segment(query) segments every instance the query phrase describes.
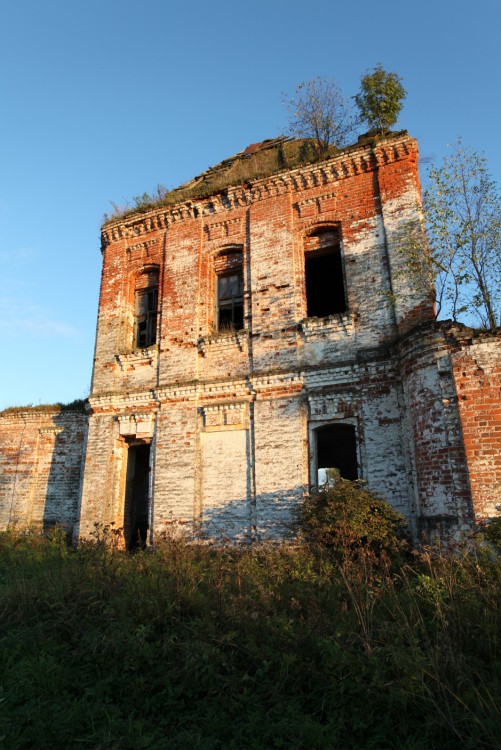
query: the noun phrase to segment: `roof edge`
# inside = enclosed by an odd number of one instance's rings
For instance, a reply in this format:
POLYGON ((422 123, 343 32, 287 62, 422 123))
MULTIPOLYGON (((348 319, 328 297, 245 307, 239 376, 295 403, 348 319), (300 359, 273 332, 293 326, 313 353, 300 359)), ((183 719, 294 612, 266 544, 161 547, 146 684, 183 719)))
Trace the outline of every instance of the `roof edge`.
MULTIPOLYGON (((390 143, 394 145, 408 141, 416 143, 415 139, 404 130, 381 134, 372 132, 361 135, 356 143, 340 150, 328 158, 324 160, 291 168, 287 167, 274 171, 268 175, 244 180, 236 184, 231 184, 200 196, 184 197, 180 196, 179 200, 173 203, 166 203, 159 201, 157 205, 143 209, 132 209, 118 217, 104 222, 101 228, 103 239, 108 235, 115 235, 118 229, 128 230, 136 225, 153 219, 162 213, 176 215, 189 213, 189 209, 196 207, 200 208, 201 204, 209 202, 212 197, 227 196, 246 190, 258 189, 271 180, 282 178, 286 175, 292 179, 304 175, 314 174, 327 168, 344 159, 353 157, 358 154, 362 155, 368 151, 372 154, 385 145, 390 143)), ((183 185, 173 190, 171 194, 193 184, 200 178, 212 170, 207 170, 183 185)), ((244 154, 243 150, 211 169, 214 169, 244 154)), ((105 244, 120 237, 114 237, 107 236, 105 244)), ((394 152, 390 161, 397 160, 394 152)), ((287 138, 277 139, 273 140, 285 142, 287 138)), ((122 236, 122 231, 117 233, 122 236)))

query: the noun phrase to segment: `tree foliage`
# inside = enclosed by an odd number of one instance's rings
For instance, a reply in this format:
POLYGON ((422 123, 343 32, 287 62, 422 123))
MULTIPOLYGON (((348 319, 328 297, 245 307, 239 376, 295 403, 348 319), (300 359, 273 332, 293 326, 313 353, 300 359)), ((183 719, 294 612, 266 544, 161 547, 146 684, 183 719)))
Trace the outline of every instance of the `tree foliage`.
POLYGON ((451 154, 443 159, 440 165, 429 170, 428 179, 429 183, 424 195, 424 206, 431 260, 436 274, 437 300, 437 314, 446 311, 455 320, 462 318, 464 322, 472 320, 486 328, 493 328, 500 323, 499 313, 501 302, 501 195, 487 168, 486 159, 458 139, 451 154))
POLYGON ((394 554, 402 549, 401 531, 405 525, 405 519, 386 502, 365 488, 359 483, 338 478, 334 484, 311 494, 298 509, 298 522, 300 528, 307 538, 328 546, 343 556, 356 554, 363 552, 394 554))
POLYGON ((485 159, 458 139, 452 152, 437 166, 429 169, 427 177, 428 186, 424 193, 423 205, 416 206, 411 219, 402 222, 392 236, 392 243, 403 261, 402 268, 395 273, 410 280, 410 294, 417 292, 420 298, 426 298, 435 303, 436 318, 450 318, 455 321, 491 329, 500 324, 501 290, 501 197, 496 184, 489 174, 485 159))
POLYGON ((370 129, 375 128, 379 130, 385 130, 391 128, 395 123, 401 110, 403 100, 406 96, 406 92, 401 82, 401 78, 395 72, 387 73, 380 63, 372 71, 368 71, 361 79, 361 90, 355 97, 356 104, 359 109, 362 120, 366 122, 370 129))
POLYGON ((340 148, 346 145, 356 132, 356 120, 351 103, 342 94, 335 80, 317 77, 312 80, 300 83, 291 99, 284 102, 285 107, 289 114, 289 131, 292 136, 303 139, 311 139, 315 153, 316 158, 320 159, 328 154, 329 146, 334 146, 340 148))

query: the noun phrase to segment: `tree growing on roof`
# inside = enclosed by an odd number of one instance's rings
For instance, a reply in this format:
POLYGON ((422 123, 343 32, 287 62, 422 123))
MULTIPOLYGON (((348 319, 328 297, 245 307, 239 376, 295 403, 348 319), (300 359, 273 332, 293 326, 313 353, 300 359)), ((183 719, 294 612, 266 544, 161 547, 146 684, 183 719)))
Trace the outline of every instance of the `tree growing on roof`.
POLYGON ((354 98, 360 112, 361 120, 366 122, 370 129, 387 130, 395 124, 402 107, 403 100, 406 96, 406 92, 401 82, 401 78, 395 72, 387 73, 380 63, 372 70, 367 72, 361 79, 361 90, 354 98))
POLYGON ((288 131, 293 137, 310 140, 317 160, 328 155, 330 146, 340 148, 346 145, 356 132, 356 120, 352 105, 342 94, 336 82, 332 79, 317 77, 311 80, 303 82, 298 85, 293 96, 284 102, 284 107, 289 112, 288 131))

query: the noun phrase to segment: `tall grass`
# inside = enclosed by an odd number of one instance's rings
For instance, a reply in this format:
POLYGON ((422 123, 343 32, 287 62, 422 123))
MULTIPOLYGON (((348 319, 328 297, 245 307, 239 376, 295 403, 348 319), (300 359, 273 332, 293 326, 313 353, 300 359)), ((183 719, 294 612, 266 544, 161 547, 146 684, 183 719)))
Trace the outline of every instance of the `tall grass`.
POLYGON ((154 549, 130 556, 99 541, 71 550, 57 530, 49 536, 2 534, 0 538, 0 745, 10 748, 200 748, 207 749, 315 748, 427 750, 431 748, 497 748, 501 747, 499 630, 500 620, 500 561, 481 549, 459 550, 449 557, 433 551, 411 554, 396 567, 382 557, 359 555, 342 559, 319 545, 219 549, 189 545, 167 538, 154 549))

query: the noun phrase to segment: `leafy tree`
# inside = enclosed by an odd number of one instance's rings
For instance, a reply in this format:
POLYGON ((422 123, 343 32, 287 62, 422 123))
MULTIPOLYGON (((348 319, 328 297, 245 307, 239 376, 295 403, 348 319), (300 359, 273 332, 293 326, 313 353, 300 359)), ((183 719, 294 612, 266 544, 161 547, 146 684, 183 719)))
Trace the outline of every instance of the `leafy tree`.
POLYGON ((406 96, 406 92, 401 82, 401 78, 395 72, 387 73, 380 63, 372 71, 368 71, 361 79, 361 90, 355 97, 355 102, 360 111, 361 119, 367 123, 370 129, 375 128, 382 131, 391 128, 396 121, 401 110, 403 100, 406 96))
POLYGON ((347 144, 356 131, 356 121, 351 103, 343 96, 336 82, 331 79, 318 77, 309 81, 300 83, 297 87, 294 96, 283 104, 289 113, 289 121, 288 130, 292 136, 303 139, 311 139, 315 153, 316 158, 320 159, 328 154, 329 146, 342 147, 347 144))
POLYGON ((487 168, 485 158, 458 139, 451 154, 443 159, 439 166, 430 168, 428 176, 429 184, 424 194, 424 209, 430 249, 430 258, 436 274, 438 310, 446 308, 454 320, 461 318, 472 318, 483 327, 493 328, 500 323, 501 289, 501 195, 487 168))
POLYGON ((501 197, 496 184, 489 174, 485 159, 458 139, 454 149, 439 166, 429 169, 427 177, 428 187, 425 191, 423 205, 416 206, 411 219, 402 222, 392 235, 391 242, 396 247, 402 261, 400 269, 395 271, 396 276, 404 277, 410 283, 402 286, 411 297, 417 292, 420 299, 426 298, 435 303, 436 318, 450 317, 456 321, 491 329, 500 324, 501 302, 501 197))

